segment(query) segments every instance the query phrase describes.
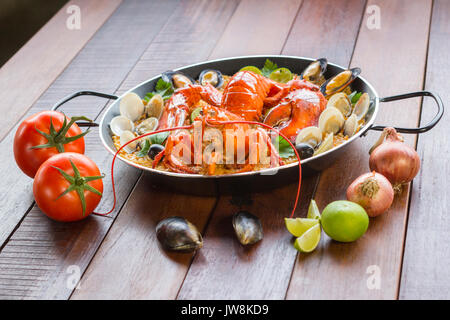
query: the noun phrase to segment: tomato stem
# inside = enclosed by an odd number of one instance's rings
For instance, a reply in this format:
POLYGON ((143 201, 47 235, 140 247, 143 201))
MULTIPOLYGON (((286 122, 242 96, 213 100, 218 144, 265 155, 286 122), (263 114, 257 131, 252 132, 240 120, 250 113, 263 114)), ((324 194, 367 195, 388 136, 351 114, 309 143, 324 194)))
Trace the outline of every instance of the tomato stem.
POLYGON ((85 216, 86 208, 86 203, 84 193, 85 190, 92 192, 102 197, 102 193, 93 187, 88 184, 88 182, 100 179, 104 179, 105 175, 99 176, 81 176, 80 172, 74 163, 70 160, 71 165, 74 172, 74 176, 70 175, 61 169, 57 167, 51 166, 60 172, 59 173, 71 184, 68 188, 55 199, 55 201, 64 196, 68 193, 72 191, 76 191, 80 199, 82 206, 83 216, 85 216))

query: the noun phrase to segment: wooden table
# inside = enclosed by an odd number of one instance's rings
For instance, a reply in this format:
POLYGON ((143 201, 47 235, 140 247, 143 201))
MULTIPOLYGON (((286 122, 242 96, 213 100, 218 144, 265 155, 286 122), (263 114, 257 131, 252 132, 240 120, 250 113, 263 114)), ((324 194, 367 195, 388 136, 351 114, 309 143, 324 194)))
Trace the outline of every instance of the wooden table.
MULTIPOLYGON (((17 125, 26 116, 48 108, 65 95, 83 89, 120 94, 146 79, 172 68, 219 57, 256 54, 281 54, 327 58, 340 65, 361 67, 363 76, 374 85, 381 96, 427 89, 439 92, 445 103, 450 97, 447 84, 450 73, 450 1, 442 0, 283 0, 167 0, 163 1, 113 0, 72 0, 58 13, 9 61, 0 70, 0 145, 0 298, 9 299, 128 299, 246 299, 397 299, 450 298, 449 197, 450 155, 448 115, 431 131, 419 136, 406 136, 406 143, 417 147, 423 166, 413 183, 397 198, 387 214, 371 220, 369 231, 359 240, 350 244, 333 243, 325 234, 316 252, 301 255, 293 248, 291 236, 285 231, 283 218, 289 214, 296 186, 292 184, 265 194, 248 194, 249 203, 242 206, 261 217, 265 231, 263 242, 248 249, 239 245, 232 233, 231 216, 238 208, 231 203, 229 196, 195 197, 154 188, 149 176, 121 163, 117 164, 119 207, 108 217, 92 216, 81 222, 65 224, 52 221, 42 214, 33 201, 32 181, 17 168, 12 153, 12 142, 17 125), (181 214, 199 227, 204 234, 204 248, 194 255, 169 254, 159 249, 155 236, 155 225, 161 218, 181 214), (76 4, 81 10, 81 30, 66 28, 67 8, 76 4), (374 15, 380 14, 380 28, 374 28, 374 15)), ((310 199, 314 197, 321 209, 331 201, 345 198, 345 189, 354 178, 368 170, 368 149, 379 135, 374 132, 354 143, 347 154, 319 175, 304 179, 298 216, 304 216, 310 199)), ((382 105, 376 123, 412 127, 428 122, 435 107, 429 100, 414 99, 382 105)), ((81 98, 67 106, 67 113, 98 119, 107 105, 96 98, 81 98)), ((112 158, 104 149, 94 129, 87 139, 87 153, 104 172, 109 172, 112 158)), ((104 197, 97 211, 106 212, 112 205, 111 183, 106 177, 104 197)))

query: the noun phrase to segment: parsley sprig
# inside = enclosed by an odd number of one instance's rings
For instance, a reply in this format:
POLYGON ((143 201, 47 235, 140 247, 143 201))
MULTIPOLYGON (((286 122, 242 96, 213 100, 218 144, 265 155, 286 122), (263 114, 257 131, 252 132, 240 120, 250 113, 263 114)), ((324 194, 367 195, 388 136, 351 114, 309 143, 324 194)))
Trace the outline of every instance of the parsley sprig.
POLYGON ((157 94, 161 95, 164 100, 166 100, 170 98, 174 92, 174 87, 173 89, 172 83, 164 81, 161 77, 157 82, 156 87, 155 85, 155 90, 152 92, 147 93, 144 97, 144 99, 147 103, 155 94, 157 94))

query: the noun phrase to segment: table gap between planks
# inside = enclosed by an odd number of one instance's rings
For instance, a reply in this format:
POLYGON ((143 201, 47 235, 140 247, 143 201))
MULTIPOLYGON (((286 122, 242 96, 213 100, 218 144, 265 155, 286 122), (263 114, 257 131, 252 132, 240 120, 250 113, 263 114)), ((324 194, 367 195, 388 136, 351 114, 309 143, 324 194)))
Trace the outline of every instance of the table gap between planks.
MULTIPOLYGON (((62 224, 50 221, 33 204, 29 179, 23 177, 9 154, 2 156, 2 171, 12 176, 1 183, 6 193, 0 200, 6 211, 0 213, 13 215, 0 230, 3 245, 0 254, 0 298, 56 298, 60 299, 133 298, 196 299, 200 298, 299 299, 322 298, 396 299, 400 290, 400 298, 419 297, 418 287, 428 296, 438 297, 448 292, 448 274, 443 283, 436 280, 439 270, 421 262, 418 253, 426 254, 425 248, 410 247, 407 241, 403 264, 408 267, 401 275, 410 188, 399 197, 387 215, 372 220, 369 232, 354 244, 337 244, 324 236, 319 248, 310 255, 297 254, 283 225, 283 218, 291 209, 295 185, 290 185, 272 192, 246 195, 253 203, 242 207, 261 217, 265 231, 265 240, 252 248, 242 248, 232 234, 231 215, 240 208, 231 205, 229 196, 211 197, 194 197, 156 189, 149 176, 119 164, 116 175, 123 177, 118 185, 119 207, 111 217, 92 217, 76 224, 62 224), (194 256, 165 253, 158 248, 153 228, 161 218, 182 214, 203 230, 205 247, 194 256), (368 290, 366 268, 372 265, 380 267, 382 280, 380 290, 368 290), (433 272, 434 277, 421 282, 424 269, 433 272), (82 275, 79 287, 74 291, 71 286, 78 275, 82 275)), ((381 96, 420 90, 423 86, 432 3, 427 1, 291 0, 282 2, 269 0, 213 1, 192 1, 155 2, 124 1, 82 49, 72 54, 73 60, 48 88, 34 104, 28 114, 44 109, 66 94, 85 88, 120 94, 142 81, 167 69, 213 58, 249 54, 282 54, 318 57, 324 56, 338 64, 362 67, 364 77, 374 84, 381 96), (381 30, 368 30, 365 9, 377 4, 381 13, 381 30)), ((322 209, 331 200, 345 198, 344 191, 351 180, 367 170, 367 151, 378 135, 371 132, 368 137, 354 143, 350 152, 321 174, 304 179, 298 216, 304 216, 309 200, 314 196, 322 209)), ((442 77, 436 59, 444 54, 438 50, 441 38, 450 33, 447 22, 450 10, 444 0, 434 3, 428 60, 427 88, 444 91, 442 77)), ((382 105, 378 123, 402 126, 416 126, 420 116, 420 100, 382 105)), ((87 153, 107 173, 111 158, 104 152, 94 129, 87 139, 87 153)), ((443 179, 430 172, 426 178, 422 174, 412 186, 411 208, 425 209, 415 196, 418 192, 443 179)), ((81 99, 70 104, 70 108, 97 119, 106 104, 93 108, 93 99, 81 99)), ((433 249, 441 245, 449 225, 440 223, 439 230, 429 224, 427 230, 434 230, 433 249)), ((407 233, 413 244, 423 240, 414 233, 420 227, 419 212, 412 210, 409 220, 414 222, 414 231, 407 233)), ((98 211, 105 211, 112 205, 110 180, 105 179, 105 197, 98 211)), ((432 150, 421 145, 422 137, 417 141, 423 161, 432 161, 432 150)), ((424 142, 437 147, 434 130, 424 136, 424 142)), ((429 251, 430 258, 445 269, 446 256, 435 257, 429 251)), ((13 128, 0 143, 11 143, 14 132, 13 128)), ((415 145, 415 137, 407 137, 407 143, 415 145)))

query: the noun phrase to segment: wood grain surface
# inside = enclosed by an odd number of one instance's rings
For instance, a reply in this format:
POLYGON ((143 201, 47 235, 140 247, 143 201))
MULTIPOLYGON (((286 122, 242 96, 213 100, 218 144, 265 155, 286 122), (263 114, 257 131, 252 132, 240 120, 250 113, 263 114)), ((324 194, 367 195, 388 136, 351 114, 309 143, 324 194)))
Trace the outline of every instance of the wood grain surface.
MULTIPOLYGON (((386 214, 370 220, 369 230, 362 238, 353 243, 346 244, 333 241, 322 232, 323 238, 317 250, 309 255, 299 254, 287 295, 287 299, 396 299, 398 292, 408 205, 408 188, 405 188, 401 196, 396 197, 393 206, 386 214), (367 285, 374 268, 378 268, 381 281, 379 290, 367 285)), ((431 1, 369 1, 367 6, 376 5, 380 7, 382 28, 371 30, 366 27, 366 22, 369 15, 366 15, 359 33, 351 64, 363 68, 362 76, 373 84, 381 96, 420 90, 423 85, 431 8, 431 1), (388 52, 396 52, 386 59, 384 54, 388 52)), ((366 138, 354 142, 346 155, 337 160, 334 165, 322 173, 315 196, 320 209, 333 200, 344 199, 346 188, 359 175, 368 172, 368 151, 380 134, 372 132, 366 138)), ((386 104, 381 104, 376 124, 416 127, 420 109, 419 99, 386 104)), ((407 143, 414 146, 415 136, 405 136, 407 143)))
MULTIPOLYGON (((31 109, 30 114, 45 109, 66 95, 86 88, 103 92, 114 93, 148 46, 178 5, 178 1, 134 1, 125 1, 31 109)), ((16 245, 14 241, 16 233, 28 234, 26 246, 41 246, 43 242, 49 250, 56 250, 56 254, 52 257, 58 261, 56 269, 47 269, 46 276, 50 279, 45 282, 30 280, 30 286, 26 292, 22 292, 24 297, 38 296, 44 298, 54 298, 65 299, 71 294, 72 288, 65 283, 71 275, 66 269, 74 264, 82 274, 113 220, 109 217, 92 217, 78 224, 82 227, 72 229, 67 225, 64 236, 68 243, 61 245, 45 237, 56 229, 61 228, 61 223, 51 221, 32 205, 31 180, 23 175, 17 167, 12 157, 2 153, 0 157, 4 160, 0 169, 4 178, 0 183, 3 190, 7 190, 0 197, 1 208, 0 215, 4 220, 0 228, 1 241, 5 242, 18 224, 17 230, 0 253, 0 261, 3 257, 3 253, 16 245), (32 227, 23 229, 22 224, 36 224, 36 228, 45 228, 46 231, 34 232, 32 227), (28 214, 19 225, 20 220, 31 209, 32 218, 28 214)), ((119 162, 116 166, 116 174, 122 177, 118 186, 118 206, 112 217, 120 210, 140 175, 139 171, 119 162)), ((97 163, 102 171, 109 172, 112 157, 104 150, 95 128, 86 138, 86 154, 97 163)), ((94 120, 106 105, 105 100, 98 100, 91 98, 78 98, 63 109, 69 114, 83 114, 94 120)), ((112 205, 111 182, 108 175, 104 180, 104 196, 98 210, 100 212, 108 211, 112 205)), ((30 269, 38 269, 53 261, 35 260, 30 249, 29 254, 27 258, 20 252, 30 269)), ((19 265, 10 262, 7 266, 0 263, 0 278, 11 270, 22 269, 19 265)), ((0 144, 5 146, 12 144, 13 131, 0 144)), ((0 294, 13 294, 10 289, 0 285, 0 294)), ((28 273, 21 271, 20 275, 25 277, 28 273)))
MULTIPOLYGON (((448 267, 450 263, 450 247, 449 243, 450 223, 448 212, 450 205, 450 197, 446 191, 450 189, 450 166, 448 162, 448 157, 450 150, 447 137, 448 131, 449 114, 446 112, 440 123, 428 133, 422 134, 418 137, 417 149, 422 162, 421 170, 413 182, 413 191, 410 204, 400 291, 399 299, 450 299, 450 271, 448 267)), ((450 63, 448 57, 450 53, 450 46, 448 42, 450 35, 450 1, 434 1, 427 64, 427 73, 425 83, 425 89, 439 93, 446 106, 450 100, 447 86, 450 63)), ((421 118, 421 124, 425 125, 431 119, 435 112, 434 102, 425 98, 421 118)))
POLYGON ((100 0, 96 1, 80 0, 71 0, 13 56, 0 70, 0 109, 2 116, 0 120, 0 140, 2 140, 8 132, 66 67, 70 62, 115 10, 122 0, 100 0), (66 11, 72 5, 80 7, 80 29, 69 29, 65 23, 71 14, 66 11))
MULTIPOLYGON (((229 203, 233 198, 222 196, 208 226, 205 236, 205 246, 195 258, 179 294, 178 299, 283 299, 286 294, 297 252, 292 245, 291 238, 284 226, 284 217, 290 215, 297 185, 293 184, 267 193, 246 195, 252 203, 241 207, 258 216, 262 221, 265 235, 262 242, 252 247, 245 248, 241 246, 235 237, 231 224, 231 217, 240 208, 229 203)), ((332 25, 334 21, 326 21, 318 18, 321 16, 311 17, 308 23, 302 24, 296 23, 310 14, 309 8, 312 1, 305 1, 301 8, 294 25, 302 30, 292 30, 286 43, 290 43, 291 34, 309 34, 324 28, 323 24, 332 25)), ((364 1, 353 1, 346 4, 342 1, 330 1, 322 4, 332 11, 340 11, 345 6, 344 15, 331 15, 331 17, 339 20, 346 17, 362 16, 364 1)), ((303 181, 301 201, 301 206, 298 212, 305 212, 315 187, 316 177, 311 177, 303 181)), ((308 48, 306 51, 291 49, 290 54, 302 56, 315 56, 322 46, 321 40, 318 36, 314 41, 307 39, 304 46, 308 48)), ((355 39, 359 24, 349 19, 349 25, 338 23, 341 28, 353 28, 351 39, 355 39)), ((337 28, 329 30, 335 35, 329 37, 338 43, 341 34, 351 36, 351 31, 342 32, 337 28)), ((341 54, 330 50, 329 60, 333 60, 333 55, 341 54)), ((297 48, 302 48, 302 37, 296 37, 299 43, 297 48)), ((224 47, 232 47, 232 42, 220 45, 224 47)), ((329 48, 336 48, 332 42, 329 48)), ((284 48, 280 47, 278 54, 284 48)), ((318 14, 321 10, 313 11, 318 14)))

